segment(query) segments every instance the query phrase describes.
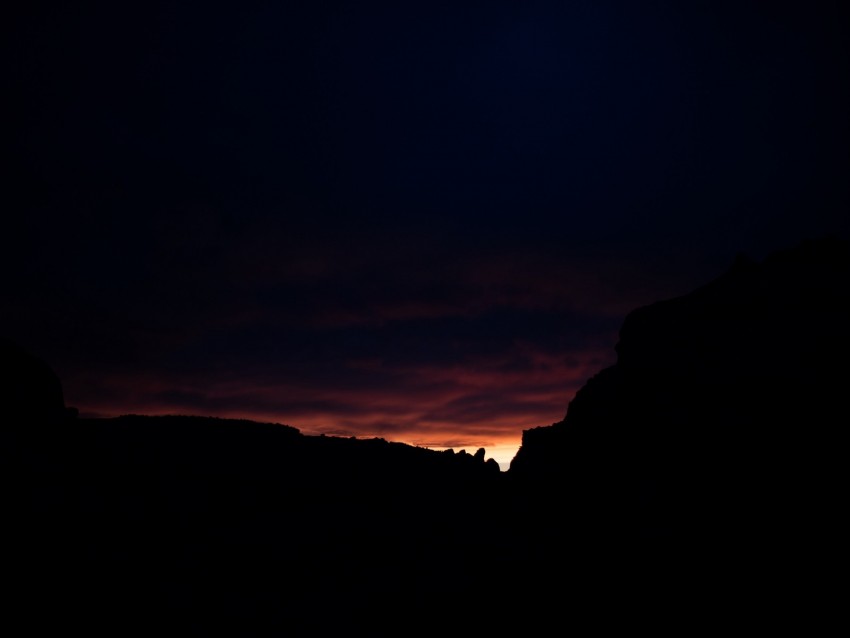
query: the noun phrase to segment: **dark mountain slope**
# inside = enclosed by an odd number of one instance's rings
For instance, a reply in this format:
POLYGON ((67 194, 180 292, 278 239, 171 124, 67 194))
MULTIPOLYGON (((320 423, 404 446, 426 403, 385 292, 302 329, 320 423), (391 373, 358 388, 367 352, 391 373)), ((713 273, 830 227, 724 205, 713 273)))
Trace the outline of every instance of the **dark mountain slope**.
POLYGON ((62 386, 58 377, 46 362, 25 351, 8 339, 0 338, 0 404, 5 418, 20 421, 54 421, 64 418, 65 407, 62 386))
POLYGON ((619 537, 641 538, 641 546, 680 552, 671 561, 703 560, 727 566, 750 562, 765 574, 781 572, 776 584, 817 561, 831 561, 844 528, 840 511, 846 499, 845 476, 847 392, 850 385, 850 248, 845 240, 808 241, 755 263, 741 257, 726 274, 689 294, 635 310, 625 319, 617 346, 617 364, 596 374, 575 396, 562 422, 525 431, 523 441, 508 473, 520 492, 576 512, 602 535, 615 528, 619 537))

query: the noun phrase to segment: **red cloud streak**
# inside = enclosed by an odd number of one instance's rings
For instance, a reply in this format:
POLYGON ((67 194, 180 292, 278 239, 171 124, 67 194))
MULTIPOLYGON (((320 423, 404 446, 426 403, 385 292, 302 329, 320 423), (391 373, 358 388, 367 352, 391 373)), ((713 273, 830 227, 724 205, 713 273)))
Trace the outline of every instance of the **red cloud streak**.
MULTIPOLYGON (((66 395, 69 403, 77 406, 83 414, 114 416, 121 414, 192 414, 283 423, 297 427, 305 434, 369 438, 376 437, 437 449, 466 449, 471 452, 483 447, 505 470, 519 447, 523 429, 550 424, 563 418, 569 401, 586 380, 610 361, 609 353, 591 350, 566 356, 545 354, 526 347, 522 348, 524 365, 512 368, 505 359, 481 359, 469 364, 444 366, 416 364, 389 369, 391 385, 366 388, 342 384, 319 386, 290 378, 278 380, 264 371, 228 376, 211 374, 205 378, 138 374, 112 375, 107 382, 71 378, 66 395)), ((348 362, 352 376, 363 370, 380 368, 385 364, 377 360, 348 362)))

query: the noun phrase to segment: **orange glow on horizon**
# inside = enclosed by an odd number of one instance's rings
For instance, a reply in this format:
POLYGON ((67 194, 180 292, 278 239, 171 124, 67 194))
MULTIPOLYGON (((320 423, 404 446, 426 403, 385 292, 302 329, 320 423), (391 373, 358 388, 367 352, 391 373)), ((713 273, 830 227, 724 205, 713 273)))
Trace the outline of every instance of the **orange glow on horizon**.
POLYGON ((570 400, 583 384, 610 361, 610 356, 594 350, 562 356, 541 353, 518 343, 513 354, 520 353, 522 366, 507 357, 477 360, 463 365, 395 365, 388 372, 392 383, 384 386, 357 385, 358 371, 385 366, 381 360, 346 362, 351 376, 325 385, 302 379, 277 379, 261 372, 206 379, 202 386, 198 378, 167 378, 160 376, 113 377, 97 384, 85 379, 81 385, 90 396, 74 397, 73 382, 66 393, 66 401, 79 409, 82 415, 117 416, 124 414, 211 416, 283 424, 297 428, 302 434, 383 439, 438 450, 449 449, 473 453, 481 448, 506 471, 519 448, 524 430, 549 425, 564 418, 570 400))

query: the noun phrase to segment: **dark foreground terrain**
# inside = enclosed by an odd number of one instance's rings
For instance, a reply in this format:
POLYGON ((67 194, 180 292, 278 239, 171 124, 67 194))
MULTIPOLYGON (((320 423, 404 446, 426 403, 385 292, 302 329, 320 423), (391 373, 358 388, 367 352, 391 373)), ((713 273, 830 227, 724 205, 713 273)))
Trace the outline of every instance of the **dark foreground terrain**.
POLYGON ((524 431, 522 447, 505 473, 484 452, 438 452, 387 441, 306 436, 289 426, 210 418, 125 416, 113 419, 80 419, 64 403, 61 382, 46 363, 4 341, 0 347, 2 404, 4 620, 13 635, 294 635, 417 635, 434 631, 544 635, 584 631, 714 631, 814 630, 840 608, 846 538, 845 437, 848 390, 850 251, 845 241, 808 242, 755 264, 741 258, 728 272, 693 293, 635 310, 623 322, 616 364, 587 381, 559 423, 524 431))

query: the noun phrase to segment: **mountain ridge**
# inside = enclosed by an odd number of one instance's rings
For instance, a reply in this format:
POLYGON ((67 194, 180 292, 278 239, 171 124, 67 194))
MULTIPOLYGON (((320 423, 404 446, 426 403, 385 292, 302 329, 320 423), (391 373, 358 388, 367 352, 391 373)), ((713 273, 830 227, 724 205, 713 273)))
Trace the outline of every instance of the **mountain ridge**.
MULTIPOLYGON (((830 498, 840 497, 829 485, 825 471, 836 471, 841 438, 840 415, 846 410, 842 402, 848 378, 850 307, 850 243, 827 237, 771 254, 761 264, 739 257, 726 273, 688 294, 635 309, 625 317, 616 346, 617 362, 593 376, 576 394, 561 422, 527 431, 508 472, 533 482, 559 482, 565 489, 602 473, 595 497, 621 499, 623 507, 639 513, 643 533, 702 538, 708 533, 739 538, 743 528, 756 535, 775 522, 785 508, 810 517, 830 498), (792 495, 809 491, 808 499, 792 495)), ((806 524, 800 522, 781 535, 783 540, 806 524)))
POLYGON ((446 621, 434 609, 461 609, 477 600, 503 614, 490 620, 474 614, 469 630, 498 631, 507 623, 531 634, 546 632, 569 616, 611 623, 642 618, 658 626, 708 614, 719 624, 741 613, 760 622, 777 604, 786 606, 782 626, 812 627, 812 606, 832 599, 820 580, 820 566, 834 564, 843 533, 839 506, 843 501, 842 397, 848 381, 850 252, 847 241, 805 242, 757 263, 741 258, 722 276, 686 295, 636 309, 625 318, 616 347, 618 362, 592 376, 571 401, 563 421, 523 431, 523 443, 506 473, 484 452, 443 452, 377 439, 306 436, 293 426, 209 417, 126 415, 109 419, 86 419, 65 405, 58 379, 43 360, 2 344, 3 460, 7 489, 8 577, 16 586, 9 605, 45 631, 75 625, 103 635, 171 632, 183 635, 313 635, 342 630, 357 633, 396 633, 413 620, 436 630, 446 621))

